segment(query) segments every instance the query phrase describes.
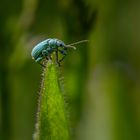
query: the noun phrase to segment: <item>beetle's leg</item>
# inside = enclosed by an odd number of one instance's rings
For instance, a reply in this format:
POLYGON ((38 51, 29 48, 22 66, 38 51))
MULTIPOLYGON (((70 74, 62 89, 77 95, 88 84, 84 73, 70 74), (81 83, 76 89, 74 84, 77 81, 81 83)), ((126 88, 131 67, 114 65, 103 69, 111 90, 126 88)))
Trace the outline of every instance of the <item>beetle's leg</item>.
POLYGON ((47 56, 49 52, 46 50, 42 50, 42 54, 45 58, 47 56))
POLYGON ((46 57, 50 60, 52 60, 52 57, 49 55, 46 57))
POLYGON ((39 64, 43 67, 45 68, 45 65, 41 64, 43 63, 37 62, 39 64))
POLYGON ((41 65, 41 66, 45 67, 45 65, 44 65, 40 62, 43 58, 42 57, 38 57, 35 61, 41 65))
POLYGON ((49 60, 48 55, 49 54, 48 50, 42 50, 42 54, 44 58, 48 61, 49 60))
POLYGON ((56 62, 58 62, 58 50, 56 50, 56 62))
POLYGON ((64 56, 58 61, 59 63, 63 61, 67 54, 67 52, 63 50, 57 50, 64 56))
POLYGON ((47 48, 47 50, 43 50, 42 53, 42 54, 46 59, 46 60, 50 59, 51 61, 52 59, 50 54, 52 53, 52 48, 47 48))
POLYGON ((48 52, 48 57, 51 61, 52 60, 51 53, 52 55, 53 49, 51 48, 47 48, 47 50, 49 53, 48 52))
POLYGON ((48 61, 49 60, 48 57, 46 57, 44 58, 48 61))
POLYGON ((38 62, 42 60, 44 58, 40 57, 39 57, 34 61, 38 62))
POLYGON ((56 51, 56 61, 59 67, 60 66, 61 66, 59 61, 58 58, 58 48, 56 51))

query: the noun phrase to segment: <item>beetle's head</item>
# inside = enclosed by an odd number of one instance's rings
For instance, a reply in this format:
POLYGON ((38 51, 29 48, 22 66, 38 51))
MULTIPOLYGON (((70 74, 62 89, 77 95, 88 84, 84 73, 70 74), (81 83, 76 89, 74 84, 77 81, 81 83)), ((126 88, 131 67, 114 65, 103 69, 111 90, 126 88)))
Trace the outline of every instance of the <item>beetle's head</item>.
POLYGON ((68 49, 66 48, 70 48, 77 49, 75 47, 70 45, 66 45, 63 41, 59 40, 57 42, 57 46, 66 50, 68 49))
POLYGON ((66 44, 65 46, 65 43, 60 40, 57 41, 57 46, 61 48, 65 48, 66 44))

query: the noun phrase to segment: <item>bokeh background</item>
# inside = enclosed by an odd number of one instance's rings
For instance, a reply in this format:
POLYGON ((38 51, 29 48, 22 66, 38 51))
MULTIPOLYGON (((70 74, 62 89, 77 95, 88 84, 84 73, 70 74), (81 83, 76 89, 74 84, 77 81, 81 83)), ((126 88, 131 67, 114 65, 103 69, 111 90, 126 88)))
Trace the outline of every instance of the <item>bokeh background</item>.
POLYGON ((70 50, 63 64, 62 70, 64 91, 67 97, 68 113, 71 129, 71 134, 74 140, 140 140, 140 0, 52 0, 1 0, 0 5, 0 140, 31 140, 34 129, 36 117, 38 93, 40 88, 42 68, 31 59, 30 52, 35 44, 47 38, 58 38, 62 40, 66 43, 70 43, 84 39, 88 39, 89 43, 82 44, 78 46, 76 51, 70 50))

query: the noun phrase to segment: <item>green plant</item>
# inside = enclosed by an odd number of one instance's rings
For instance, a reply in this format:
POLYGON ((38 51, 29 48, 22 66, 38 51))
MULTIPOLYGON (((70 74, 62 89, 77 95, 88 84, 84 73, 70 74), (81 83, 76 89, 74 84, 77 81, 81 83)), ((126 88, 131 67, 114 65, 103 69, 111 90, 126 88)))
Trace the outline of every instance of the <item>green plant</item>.
POLYGON ((34 135, 34 140, 69 140, 70 138, 68 124, 66 114, 65 105, 63 96, 60 85, 60 82, 58 78, 58 68, 55 63, 54 61, 49 61, 47 64, 46 68, 44 69, 43 78, 40 94, 39 103, 38 113, 37 116, 36 131, 34 135))

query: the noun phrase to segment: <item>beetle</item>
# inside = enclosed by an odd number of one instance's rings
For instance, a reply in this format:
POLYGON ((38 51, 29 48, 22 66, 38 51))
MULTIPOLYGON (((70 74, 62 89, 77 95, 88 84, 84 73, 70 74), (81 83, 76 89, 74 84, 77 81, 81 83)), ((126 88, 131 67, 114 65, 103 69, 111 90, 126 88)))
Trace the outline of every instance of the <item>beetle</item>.
POLYGON ((59 66, 60 66, 60 62, 62 62, 67 54, 67 49, 70 48, 77 49, 72 45, 74 45, 88 41, 89 40, 84 40, 80 41, 70 44, 67 45, 62 41, 58 39, 54 38, 51 38, 47 39, 39 43, 33 48, 31 54, 33 60, 34 58, 35 62, 37 62, 44 67, 46 67, 40 62, 45 59, 48 60, 50 60, 53 53, 55 52, 56 56, 56 60, 59 66), (60 53, 64 56, 59 60, 58 59, 58 53, 60 53))

